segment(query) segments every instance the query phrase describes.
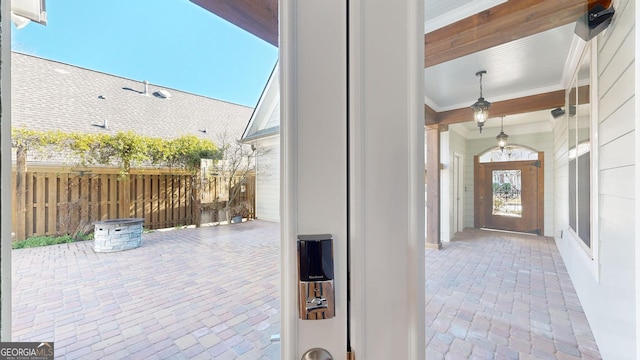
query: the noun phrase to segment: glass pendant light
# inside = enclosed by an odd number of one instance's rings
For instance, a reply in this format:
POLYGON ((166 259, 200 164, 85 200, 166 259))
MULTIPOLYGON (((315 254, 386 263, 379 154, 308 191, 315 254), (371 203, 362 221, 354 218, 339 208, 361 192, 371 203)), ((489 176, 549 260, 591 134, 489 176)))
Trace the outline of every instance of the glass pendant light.
POLYGON ((474 113, 474 120, 482 133, 482 128, 484 124, 488 117, 488 110, 491 104, 491 103, 485 100, 482 94, 482 75, 486 74, 486 70, 476 72, 476 76, 480 76, 480 96, 478 99, 471 107, 474 113))

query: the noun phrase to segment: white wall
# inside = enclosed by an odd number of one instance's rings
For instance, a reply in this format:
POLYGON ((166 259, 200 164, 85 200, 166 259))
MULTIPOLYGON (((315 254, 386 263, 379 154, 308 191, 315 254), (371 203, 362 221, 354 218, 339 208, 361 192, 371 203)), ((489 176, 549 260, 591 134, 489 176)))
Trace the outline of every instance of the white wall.
POLYGON ((280 222, 280 150, 279 137, 278 135, 267 138, 261 139, 257 141, 257 147, 261 153, 257 158, 256 197, 256 219, 280 222))
MULTIPOLYGON (((441 171, 441 209, 441 241, 446 242, 450 241, 457 231, 453 227, 454 221, 454 216, 453 212, 454 206, 453 186, 454 182, 453 161, 454 152, 463 155, 463 162, 466 155, 466 139, 454 130, 450 128, 450 130, 442 132, 440 137, 441 163, 443 167, 441 171)), ((473 189, 469 195, 465 194, 461 194, 463 202, 461 204, 464 208, 464 200, 469 196, 473 196, 473 189)), ((425 157, 427 146, 425 140, 425 157)), ((425 181, 425 197, 427 190, 425 181)), ((425 203, 425 213, 426 211, 426 201, 425 203)))
POLYGON ((635 359, 637 355, 635 269, 636 265, 635 252, 635 195, 634 191, 636 158, 635 150, 635 119, 638 115, 635 109, 635 77, 634 60, 636 2, 632 0, 621 0, 616 4, 616 13, 612 24, 607 31, 598 37, 597 56, 598 91, 598 131, 599 181, 598 198, 599 202, 598 237, 599 245, 595 250, 600 263, 594 265, 583 249, 576 246, 576 240, 567 234, 568 223, 567 184, 567 123, 559 120, 554 129, 554 139, 556 170, 556 192, 564 195, 556 197, 556 241, 586 314, 601 353, 604 359, 635 359), (564 231, 564 237, 558 236, 560 231, 564 231))
MULTIPOLYGON (((509 135, 509 143, 527 146, 538 151, 543 151, 545 156, 544 173, 544 236, 553 236, 554 202, 554 192, 553 179, 554 168, 552 160, 553 149, 553 134, 548 132, 520 135, 509 135)), ((466 153, 464 171, 464 185, 466 188, 464 204, 465 214, 465 227, 474 227, 474 156, 480 154, 489 148, 496 146, 495 136, 489 138, 471 139, 467 141, 466 153)))

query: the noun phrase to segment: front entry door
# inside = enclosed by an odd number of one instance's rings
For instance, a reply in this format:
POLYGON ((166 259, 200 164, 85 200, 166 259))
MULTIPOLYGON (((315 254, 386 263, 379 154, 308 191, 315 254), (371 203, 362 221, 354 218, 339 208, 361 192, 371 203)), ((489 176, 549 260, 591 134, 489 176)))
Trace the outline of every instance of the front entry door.
POLYGON ((475 227, 502 230, 539 234, 544 234, 543 223, 544 194, 543 189, 544 160, 542 151, 536 160, 501 162, 480 163, 477 155, 474 160, 475 184, 475 227))

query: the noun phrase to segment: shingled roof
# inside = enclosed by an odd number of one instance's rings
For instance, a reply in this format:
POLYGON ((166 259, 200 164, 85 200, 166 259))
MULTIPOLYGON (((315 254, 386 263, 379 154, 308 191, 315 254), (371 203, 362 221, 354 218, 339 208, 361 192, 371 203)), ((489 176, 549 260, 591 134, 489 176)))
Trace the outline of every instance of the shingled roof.
POLYGON ((68 132, 101 133, 116 133, 120 131, 132 131, 138 134, 168 139, 190 134, 209 139, 217 143, 219 132, 224 130, 235 139, 239 139, 252 113, 252 108, 160 86, 149 83, 147 95, 143 95, 145 87, 142 81, 133 80, 12 51, 12 126, 42 131, 57 130, 68 132), (160 89, 170 94, 170 98, 158 97, 160 89), (103 127, 106 120, 108 127, 103 127))

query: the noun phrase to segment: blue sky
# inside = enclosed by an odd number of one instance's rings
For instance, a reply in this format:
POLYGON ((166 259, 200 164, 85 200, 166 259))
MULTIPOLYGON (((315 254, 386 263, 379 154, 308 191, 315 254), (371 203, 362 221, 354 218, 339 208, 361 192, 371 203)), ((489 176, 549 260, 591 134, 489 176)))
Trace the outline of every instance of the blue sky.
POLYGON ((255 106, 277 59, 278 53, 277 48, 234 26, 187 0, 121 0, 99 1, 75 0, 47 0, 48 26, 32 23, 19 30, 12 28, 12 49, 18 51, 140 81, 147 79, 150 83, 248 106, 255 106))

